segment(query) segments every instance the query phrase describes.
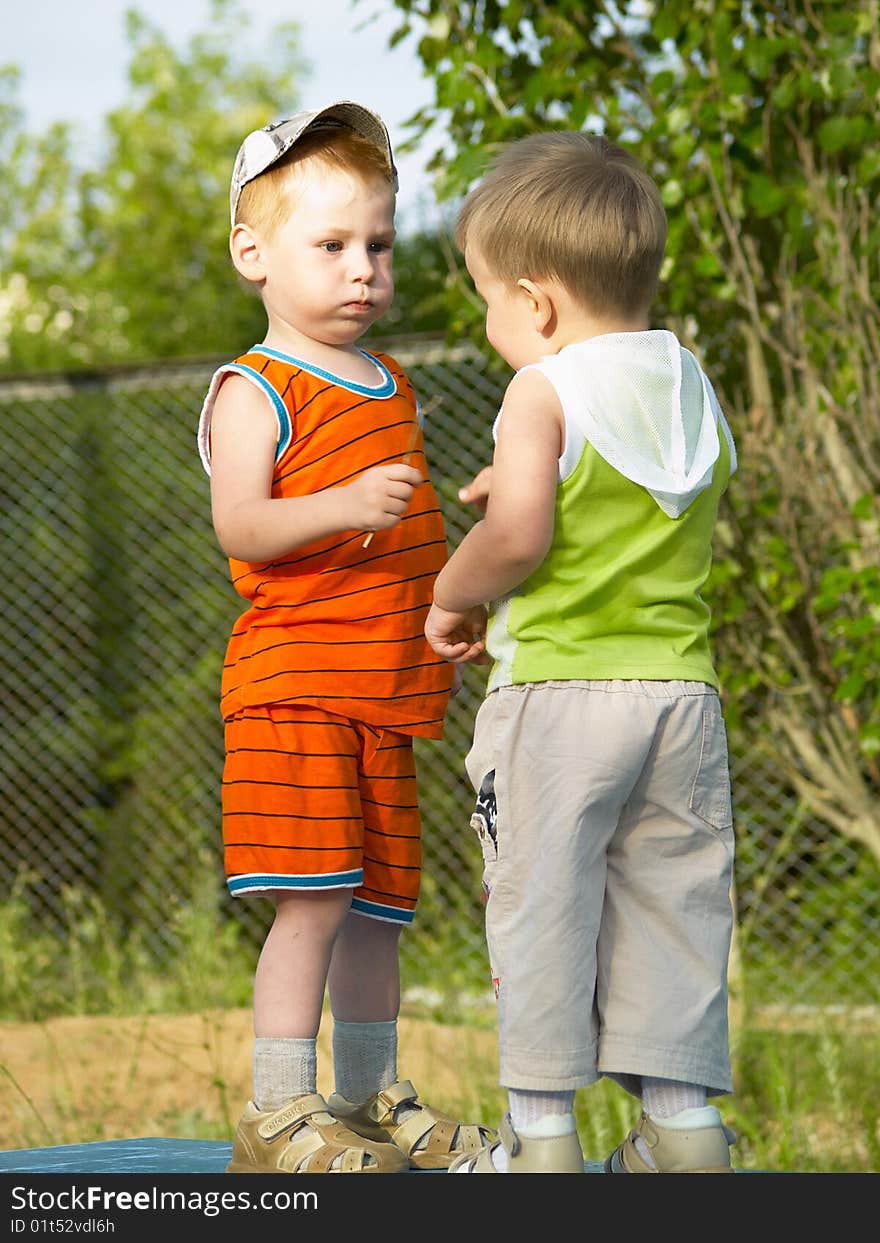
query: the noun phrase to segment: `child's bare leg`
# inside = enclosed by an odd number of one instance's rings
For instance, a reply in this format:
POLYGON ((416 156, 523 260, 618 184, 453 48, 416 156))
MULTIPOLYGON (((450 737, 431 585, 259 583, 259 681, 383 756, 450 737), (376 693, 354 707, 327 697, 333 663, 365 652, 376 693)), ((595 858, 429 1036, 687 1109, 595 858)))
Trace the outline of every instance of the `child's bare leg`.
POLYGON ((254 982, 254 1030, 257 1037, 316 1037, 319 1028, 328 972, 335 942, 346 919, 350 904, 350 890, 329 890, 274 894, 276 911, 274 920, 261 951, 254 982))
POLYGON ((350 890, 275 893, 275 917, 261 951, 254 982, 254 1043, 253 1060, 254 1099, 261 1109, 272 1109, 295 1097, 315 1093, 317 1080, 316 1045, 333 945, 348 914, 350 890))
POLYGON ((475 1124, 460 1124, 450 1129, 449 1119, 422 1102, 413 1086, 398 1074, 398 1018, 400 1003, 399 944, 401 925, 351 914, 334 948, 330 974, 330 995, 333 1018, 333 1052, 335 1092, 329 1099, 337 1115, 361 1134, 374 1138, 377 1125, 408 1158, 411 1166, 427 1169, 446 1168, 457 1155, 478 1150, 492 1137, 488 1130, 475 1124), (380 1099, 376 1095, 396 1086, 396 1090, 380 1099))
POLYGON ((329 975, 329 989, 332 1012, 335 1019, 350 1023, 390 1022, 397 1019, 400 1002, 399 942, 402 925, 349 913, 333 949, 329 975))
POLYGON ((336 1092, 350 1102, 360 1103, 397 1081, 397 1017, 400 1003, 398 949, 400 925, 351 914, 335 945, 330 972, 330 996, 333 1015, 333 1055, 336 1092))

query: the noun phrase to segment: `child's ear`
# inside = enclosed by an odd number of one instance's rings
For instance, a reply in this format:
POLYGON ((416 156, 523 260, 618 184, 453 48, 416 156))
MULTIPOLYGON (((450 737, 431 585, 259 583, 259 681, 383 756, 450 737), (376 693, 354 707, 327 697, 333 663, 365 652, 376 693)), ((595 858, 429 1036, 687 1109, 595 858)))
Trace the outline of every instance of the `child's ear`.
POLYGON ((517 286, 521 296, 527 300, 528 309, 532 315, 535 328, 542 335, 552 330, 556 316, 556 308, 552 297, 548 289, 542 283, 533 281, 526 278, 522 278, 517 281, 517 286))
POLYGON ((229 242, 230 255, 237 271, 245 280, 256 283, 265 279, 265 271, 258 237, 247 224, 236 224, 231 231, 229 242))

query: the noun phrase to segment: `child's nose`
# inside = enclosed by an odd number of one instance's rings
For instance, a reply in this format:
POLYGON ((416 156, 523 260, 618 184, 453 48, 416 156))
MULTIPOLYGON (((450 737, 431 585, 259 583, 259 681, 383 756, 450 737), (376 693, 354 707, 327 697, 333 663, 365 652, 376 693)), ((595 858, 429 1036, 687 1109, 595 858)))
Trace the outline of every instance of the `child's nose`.
POLYGON ((366 250, 359 252, 352 251, 352 262, 351 275, 353 280, 364 282, 368 282, 372 280, 374 275, 374 256, 366 250))
POLYGON ((351 267, 351 275, 353 281, 368 281, 373 274, 373 266, 369 256, 365 250, 359 251, 352 250, 348 252, 352 262, 351 267))

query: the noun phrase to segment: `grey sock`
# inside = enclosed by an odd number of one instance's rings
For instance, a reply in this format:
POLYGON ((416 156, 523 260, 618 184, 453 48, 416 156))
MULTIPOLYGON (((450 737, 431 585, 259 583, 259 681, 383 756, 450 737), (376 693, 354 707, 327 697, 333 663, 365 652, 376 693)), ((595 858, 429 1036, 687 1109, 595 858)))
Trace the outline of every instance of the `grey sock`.
POLYGON ((352 1104, 361 1104, 376 1092, 393 1084, 397 1079, 397 1021, 354 1023, 334 1019, 332 1044, 333 1048, 335 1091, 352 1104))
POLYGON ((282 1038, 255 1038, 253 1052, 253 1078, 254 1102, 258 1108, 265 1111, 277 1109, 287 1101, 295 1097, 316 1092, 316 1039, 282 1038))

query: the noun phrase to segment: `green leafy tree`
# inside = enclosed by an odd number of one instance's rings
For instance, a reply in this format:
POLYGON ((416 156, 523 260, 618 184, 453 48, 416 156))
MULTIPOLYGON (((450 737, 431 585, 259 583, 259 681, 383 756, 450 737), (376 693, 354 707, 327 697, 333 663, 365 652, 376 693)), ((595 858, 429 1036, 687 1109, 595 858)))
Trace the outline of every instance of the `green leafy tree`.
POLYGON ((228 179, 241 136, 296 107, 305 67, 297 52, 298 29, 292 22, 278 25, 264 45, 247 55, 249 16, 230 0, 213 0, 210 33, 195 35, 180 53, 151 22, 132 9, 127 15, 129 102, 107 116, 102 154, 94 168, 78 167, 76 133, 66 124, 53 125, 44 135, 26 134, 16 102, 17 73, 9 68, 0 78, 0 119, 5 120, 0 150, 7 173, 2 193, 5 226, 0 246, 3 276, 0 341, 5 337, 3 368, 17 370, 224 353, 261 333, 260 302, 241 296, 228 257, 228 179))
MULTIPOLYGON (((658 181, 669 213, 669 244, 656 320, 674 329, 710 369, 736 430, 742 465, 726 500, 712 590, 719 656, 730 716, 740 724, 762 718, 768 727, 748 742, 765 751, 814 815, 880 857, 880 391, 880 226, 877 209, 880 186, 880 5, 877 0, 791 0, 673 0, 655 5, 562 0, 458 0, 394 0, 402 18, 395 40, 411 36, 435 85, 435 104, 410 118, 413 135, 426 137, 439 119, 446 141, 432 160, 441 194, 453 202, 470 186, 496 145, 542 129, 573 128, 604 132, 635 150, 658 181)), ((462 282, 456 280, 459 329, 477 322, 462 282)))
POLYGON ((71 188, 75 179, 67 127, 56 123, 41 135, 28 134, 23 127, 23 114, 17 103, 19 72, 13 65, 0 68, 0 162, 4 170, 0 185, 0 367, 28 366, 32 355, 29 347, 36 338, 47 358, 52 354, 50 345, 70 326, 61 304, 52 303, 58 271, 66 266, 75 267, 80 263, 75 213, 71 209, 71 188))

